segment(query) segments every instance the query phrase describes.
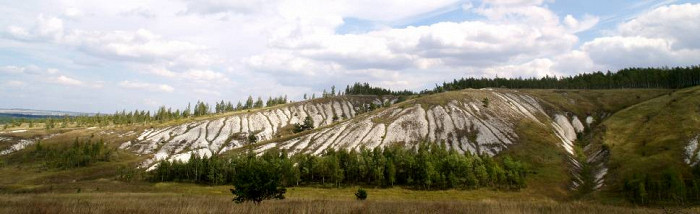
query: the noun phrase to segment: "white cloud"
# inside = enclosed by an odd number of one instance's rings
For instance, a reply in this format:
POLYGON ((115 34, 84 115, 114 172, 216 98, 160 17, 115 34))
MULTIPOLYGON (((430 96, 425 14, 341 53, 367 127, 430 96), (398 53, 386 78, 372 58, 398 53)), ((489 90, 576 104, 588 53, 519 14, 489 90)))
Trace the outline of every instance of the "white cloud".
POLYGON ((53 82, 59 84, 73 86, 80 86, 84 84, 83 82, 66 76, 62 75, 59 76, 50 80, 53 82))
POLYGON ((564 19, 564 23, 570 30, 571 31, 575 33, 582 32, 590 29, 596 25, 599 21, 599 17, 589 15, 585 15, 582 20, 578 20, 571 15, 567 15, 564 19))
POLYGON ((3 66, 1 67, 0 68, 0 72, 11 74, 19 74, 24 73, 26 69, 25 67, 13 66, 3 66))
POLYGON ((211 90, 198 88, 199 89, 192 90, 196 93, 205 95, 209 95, 220 96, 221 94, 220 92, 211 90))
POLYGON ((156 17, 156 15, 151 9, 140 7, 136 8, 134 8, 129 10, 123 11, 120 14, 120 15, 125 16, 138 16, 144 18, 151 19, 156 17))
POLYGON ((184 73, 183 72, 182 77, 189 80, 202 81, 229 81, 223 73, 216 72, 209 70, 190 70, 184 73))
POLYGON ((606 66, 610 69, 617 69, 634 66, 646 67, 667 66, 684 66, 697 64, 700 57, 700 42, 697 37, 700 33, 700 22, 694 21, 700 19, 700 4, 665 5, 654 9, 619 25, 617 32, 610 36, 597 38, 582 45, 581 49, 592 59, 594 64, 606 66))
POLYGON ((218 57, 208 54, 204 46, 184 41, 166 39, 145 29, 140 29, 133 31, 92 31, 77 29, 64 29, 62 20, 58 18, 39 15, 35 26, 28 30, 22 27, 12 26, 8 27, 8 32, 12 38, 23 41, 41 42, 50 43, 71 47, 90 55, 110 60, 146 64, 164 64, 170 67, 185 70, 193 68, 208 67, 219 62, 218 57))
POLYGON ((54 68, 49 68, 45 71, 49 74, 55 74, 59 72, 59 70, 54 68))
POLYGON ((546 0, 483 0, 482 2, 484 3, 493 5, 498 6, 522 6, 537 5, 541 5, 546 0))
MULTIPOLYGON (((358 81, 394 88, 422 89, 443 81, 466 76, 502 77, 562 75, 632 66, 684 65, 697 62, 700 47, 697 4, 663 6, 629 19, 600 38, 580 42, 577 33, 595 30, 600 20, 596 11, 583 11, 594 15, 572 16, 547 5, 554 0, 486 0, 482 2, 451 0, 382 0, 338 1, 316 0, 301 1, 289 0, 235 1, 215 0, 90 2, 43 1, 27 0, 20 3, 7 3, 12 14, 2 16, 0 27, 4 30, 0 45, 21 53, 11 59, 59 69, 47 69, 29 65, 14 65, 0 66, 0 75, 15 77, 34 87, 33 81, 57 81, 63 75, 65 83, 100 89, 111 93, 102 101, 107 108, 113 108, 112 99, 135 106, 148 105, 147 99, 165 105, 182 105, 183 100, 244 98, 249 94, 260 96, 289 93, 299 95, 358 81), (174 92, 176 86, 183 96, 157 97, 151 93, 124 93, 123 88, 156 92, 174 92), (446 13, 466 13, 467 21, 437 21, 432 19, 446 13), (124 77, 135 81, 105 79, 106 83, 92 80, 95 76, 107 78, 124 77), (349 31, 345 28, 359 25, 358 30, 349 31), (428 22, 433 24, 410 26, 428 22)), ((67 93, 85 93, 74 90, 67 93)))
POLYGON ((121 81, 118 85, 123 88, 130 89, 146 90, 150 91, 165 92, 173 92, 175 89, 171 86, 164 84, 155 84, 136 81, 121 81))
POLYGON ((77 8, 73 7, 65 9, 63 15, 70 18, 75 18, 80 17, 84 15, 83 11, 77 8))
POLYGON ((620 35, 630 37, 639 36, 649 38, 662 38, 671 42, 671 46, 675 49, 691 48, 696 49, 700 48, 700 39, 697 38, 700 33, 700 8, 700 4, 688 4, 662 6, 622 24, 619 27, 620 35))
POLYGON ((12 87, 17 87, 25 85, 25 83, 21 81, 14 80, 10 80, 5 82, 5 85, 12 87))

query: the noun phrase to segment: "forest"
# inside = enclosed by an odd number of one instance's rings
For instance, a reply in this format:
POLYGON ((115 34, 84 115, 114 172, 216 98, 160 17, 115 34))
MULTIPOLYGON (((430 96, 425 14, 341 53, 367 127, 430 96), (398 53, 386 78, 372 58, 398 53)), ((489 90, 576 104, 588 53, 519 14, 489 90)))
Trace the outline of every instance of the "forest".
POLYGON ((444 83, 440 86, 437 85, 433 90, 426 90, 421 93, 435 93, 472 88, 500 88, 523 89, 609 89, 632 88, 665 88, 676 89, 700 85, 700 66, 688 66, 690 67, 634 68, 625 68, 613 73, 609 71, 604 73, 599 71, 590 73, 584 73, 566 77, 547 76, 540 78, 472 78, 464 78, 444 83))
POLYGON ((261 170, 272 170, 274 174, 280 175, 280 183, 285 186, 313 185, 317 186, 334 187, 353 185, 361 185, 377 187, 401 186, 424 190, 449 189, 471 189, 485 187, 506 190, 516 190, 525 187, 526 167, 519 161, 506 157, 497 159, 484 155, 461 154, 434 143, 422 143, 414 148, 408 148, 398 145, 382 148, 368 149, 362 148, 358 151, 334 150, 330 149, 318 156, 307 154, 296 154, 289 156, 284 151, 270 150, 259 156, 250 151, 245 154, 237 154, 230 157, 200 157, 193 155, 187 162, 173 161, 161 161, 156 169, 149 173, 149 179, 154 182, 165 182, 170 181, 218 185, 234 183, 236 172, 247 170, 241 167, 260 165, 272 166, 261 170), (251 161, 258 164, 250 164, 251 161))

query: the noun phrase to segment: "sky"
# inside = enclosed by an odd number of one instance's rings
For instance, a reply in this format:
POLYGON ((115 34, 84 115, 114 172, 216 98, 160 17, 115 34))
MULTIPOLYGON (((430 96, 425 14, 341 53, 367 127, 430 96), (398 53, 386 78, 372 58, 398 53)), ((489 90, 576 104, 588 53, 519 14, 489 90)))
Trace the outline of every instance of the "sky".
POLYGON ((123 109, 153 110, 160 106, 182 108, 198 101, 243 100, 249 96, 262 97, 286 95, 293 100, 300 100, 304 94, 318 94, 334 85, 341 89, 356 81, 393 89, 421 90, 460 77, 519 77, 566 76, 587 72, 613 70, 628 67, 700 65, 700 2, 675 0, 591 0, 587 1, 561 0, 291 0, 122 0, 118 1, 76 0, 31 1, 0 0, 0 108, 19 108, 111 113, 123 109))

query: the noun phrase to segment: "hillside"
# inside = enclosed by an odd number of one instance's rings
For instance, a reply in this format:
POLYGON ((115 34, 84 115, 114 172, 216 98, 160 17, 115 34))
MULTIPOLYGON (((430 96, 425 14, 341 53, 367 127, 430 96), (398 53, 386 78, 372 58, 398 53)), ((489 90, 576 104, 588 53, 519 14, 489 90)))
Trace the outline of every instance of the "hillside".
POLYGON ((700 133, 700 87, 694 87, 667 93, 657 98, 646 101, 625 109, 616 113, 602 123, 598 132, 599 138, 592 142, 592 146, 600 146, 610 150, 608 165, 610 178, 606 189, 609 195, 623 197, 643 203, 649 200, 669 202, 674 201, 684 201, 689 202, 698 200, 697 192, 700 187, 700 171, 698 167, 698 162, 700 155, 697 144, 700 133))
POLYGON ((319 154, 329 148, 349 150, 400 145, 410 148, 422 142, 437 143, 460 153, 485 154, 499 158, 505 155, 524 162, 528 169, 527 185, 522 194, 559 200, 563 200, 592 191, 604 197, 610 192, 618 191, 621 178, 629 174, 630 169, 648 170, 652 166, 685 165, 684 174, 691 173, 688 164, 698 163, 698 149, 692 143, 697 134, 697 116, 682 117, 697 111, 697 87, 678 91, 657 89, 579 90, 544 90, 470 89, 419 96, 394 104, 398 99, 394 97, 360 96, 339 96, 292 103, 269 108, 216 115, 155 125, 138 125, 125 127, 85 128, 69 128, 50 131, 38 129, 20 128, 2 132, 0 142, 4 163, 2 173, 19 175, 10 177, 3 176, 2 189, 6 191, 46 191, 48 181, 62 183, 76 180, 93 183, 100 179, 119 179, 126 168, 155 169, 159 160, 186 161, 194 154, 202 156, 237 154, 251 149, 258 153, 275 148, 294 153, 319 154), (37 160, 27 159, 38 140, 44 145, 66 145, 76 137, 105 140, 120 156, 115 160, 80 169, 40 171, 44 166, 37 160), (665 140, 682 142, 659 152, 652 149, 642 149, 650 153, 649 157, 662 156, 668 158, 668 162, 653 164, 657 159, 629 157, 634 154, 628 147, 646 141, 646 146, 653 146, 665 140), (307 116, 312 117, 314 129, 297 133, 291 131, 293 124, 302 123, 307 116), (678 123, 646 123, 648 116, 661 121, 682 121, 678 123), (635 130, 657 130, 657 134, 636 135, 635 130), (663 139, 656 139, 651 136, 671 136, 663 139))

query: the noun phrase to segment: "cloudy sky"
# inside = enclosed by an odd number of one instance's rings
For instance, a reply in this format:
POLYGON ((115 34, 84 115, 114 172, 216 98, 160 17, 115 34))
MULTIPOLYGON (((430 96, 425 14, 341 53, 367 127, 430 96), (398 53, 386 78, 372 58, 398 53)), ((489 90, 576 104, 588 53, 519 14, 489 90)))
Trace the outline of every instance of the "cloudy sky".
POLYGON ((551 75, 568 75, 599 70, 611 70, 632 66, 676 66, 700 64, 700 5, 699 1, 647 0, 636 1, 622 0, 473 0, 218 0, 170 0, 70 1, 0 0, 0 108, 27 108, 109 113, 123 109, 153 109, 161 105, 183 108, 188 102, 244 99, 248 95, 268 97, 286 94, 297 101, 305 93, 317 93, 334 85, 342 88, 352 82, 365 82, 394 89, 420 90, 458 77, 525 77, 551 75))

